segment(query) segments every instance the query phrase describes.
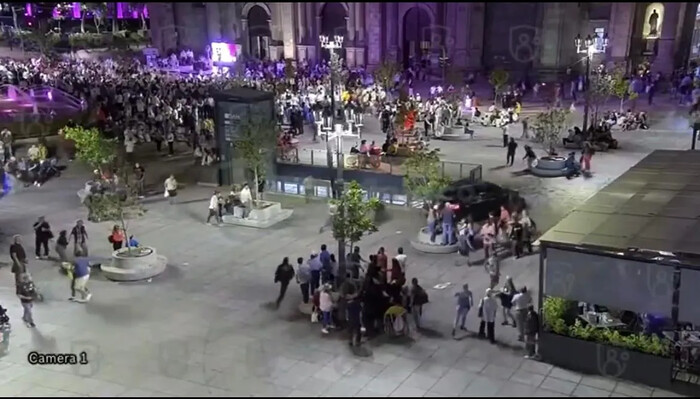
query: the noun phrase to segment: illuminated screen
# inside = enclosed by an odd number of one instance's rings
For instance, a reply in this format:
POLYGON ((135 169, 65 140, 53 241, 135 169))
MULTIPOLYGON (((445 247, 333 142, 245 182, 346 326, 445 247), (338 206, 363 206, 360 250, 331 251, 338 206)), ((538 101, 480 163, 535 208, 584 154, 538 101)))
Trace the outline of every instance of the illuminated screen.
POLYGON ((212 42, 210 47, 212 52, 212 61, 216 63, 227 64, 236 62, 236 48, 235 44, 226 43, 222 42, 212 42))

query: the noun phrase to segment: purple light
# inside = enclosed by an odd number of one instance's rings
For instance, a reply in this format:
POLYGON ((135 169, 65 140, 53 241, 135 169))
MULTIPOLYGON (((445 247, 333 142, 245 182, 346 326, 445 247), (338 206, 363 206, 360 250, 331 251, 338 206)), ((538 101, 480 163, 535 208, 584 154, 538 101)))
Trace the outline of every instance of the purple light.
POLYGON ((236 62, 236 46, 233 44, 221 42, 212 42, 210 46, 212 53, 213 61, 215 62, 227 64, 236 62))
POLYGON ((49 100, 49 101, 53 101, 53 95, 52 90, 49 90, 47 96, 49 100))
POLYGON ((117 18, 119 19, 123 19, 124 17, 124 3, 120 2, 118 2, 117 5, 117 18))
POLYGON ((54 7, 52 14, 52 18, 56 19, 60 19, 60 13, 58 9, 58 7, 56 7, 55 9, 54 7))
POLYGON ((81 17, 81 3, 77 2, 73 2, 72 10, 72 14, 74 19, 80 19, 81 17))
POLYGON ((145 18, 149 18, 149 15, 147 5, 144 4, 143 8, 142 13, 145 18))
POLYGON ((32 16, 32 5, 29 3, 26 4, 25 12, 25 16, 32 16))
POLYGON ((136 19, 137 18, 139 17, 138 12, 138 10, 136 9, 132 9, 132 18, 136 19))

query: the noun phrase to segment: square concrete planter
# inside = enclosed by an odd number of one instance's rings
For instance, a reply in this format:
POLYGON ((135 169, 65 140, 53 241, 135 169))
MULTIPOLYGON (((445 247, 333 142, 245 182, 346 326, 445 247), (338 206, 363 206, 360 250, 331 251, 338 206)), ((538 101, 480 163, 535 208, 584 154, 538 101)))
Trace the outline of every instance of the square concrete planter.
POLYGON ((667 389, 671 388, 673 363, 672 359, 643 353, 614 346, 577 339, 543 331, 539 338, 539 353, 543 361, 574 371, 617 378, 660 388, 667 389))
POLYGON ((283 209, 280 202, 259 201, 260 206, 251 210, 250 211, 247 218, 242 218, 231 215, 224 215, 222 219, 225 224, 237 225, 249 227, 262 228, 267 228, 289 218, 293 214, 293 210, 289 209, 283 209))

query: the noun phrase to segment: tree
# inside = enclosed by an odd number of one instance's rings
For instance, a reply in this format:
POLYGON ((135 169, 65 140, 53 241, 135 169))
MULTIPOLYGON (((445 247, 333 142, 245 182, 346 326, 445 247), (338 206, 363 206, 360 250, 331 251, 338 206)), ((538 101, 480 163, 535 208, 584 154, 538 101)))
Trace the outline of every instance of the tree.
POLYGON ((18 17, 19 13, 23 13, 25 9, 25 6, 20 4, 10 4, 12 12, 13 20, 13 26, 15 31, 15 35, 19 33, 20 29, 18 21, 18 17))
POLYGON ((271 153, 274 153, 277 138, 278 128, 276 123, 270 115, 264 115, 261 113, 251 113, 249 119, 241 124, 239 136, 236 139, 234 145, 235 152, 244 160, 246 167, 252 171, 254 180, 254 189, 255 197, 254 206, 257 206, 260 199, 259 186, 260 179, 264 178, 267 166, 270 161, 271 153))
POLYGON ((611 91, 614 95, 620 99, 620 112, 623 112, 623 108, 625 100, 632 100, 637 97, 637 93, 633 90, 631 88, 630 82, 625 78, 625 74, 624 70, 617 68, 613 73, 611 77, 612 81, 611 84, 611 91))
POLYGON ((81 26, 80 24, 81 33, 85 34, 85 19, 87 15, 88 9, 89 9, 86 3, 80 3, 81 5, 81 17, 80 15, 81 21, 81 26))
POLYGON ((602 67, 591 73, 588 87, 586 94, 588 98, 590 110, 593 117, 589 123, 592 123, 598 120, 598 114, 600 107, 605 105, 609 101, 610 97, 614 92, 613 88, 615 83, 612 75, 608 73, 602 67))
POLYGON ((382 88, 387 91, 388 91, 393 87, 396 74, 400 72, 401 70, 400 66, 395 62, 388 59, 386 59, 378 65, 374 71, 374 79, 377 84, 382 88))
POLYGON ((341 247, 344 253, 346 241, 352 247, 361 240, 364 235, 377 231, 373 215, 381 208, 381 203, 378 198, 374 198, 365 199, 366 193, 357 181, 351 181, 344 190, 340 198, 331 200, 331 205, 338 208, 332 218, 333 234, 334 238, 340 243, 338 256, 339 266, 339 276, 341 280, 346 276, 345 263, 345 254, 340 252, 341 247))
POLYGON ((539 113, 536 117, 532 127, 534 135, 536 141, 541 143, 550 156, 556 154, 555 147, 560 142, 562 133, 566 129, 568 122, 570 111, 569 109, 555 108, 539 113))
POLYGON ((509 73, 501 68, 493 70, 490 74, 489 79, 489 83, 493 86, 494 92, 494 103, 497 103, 498 97, 500 93, 504 86, 508 83, 509 79, 509 73))
MULTIPOLYGON (((85 128, 81 126, 69 127, 65 126, 60 132, 66 139, 74 142, 78 160, 87 164, 92 168, 100 171, 101 175, 106 175, 115 171, 125 172, 123 168, 116 168, 115 162, 118 158, 117 140, 113 139, 105 139, 97 128, 85 128)), ((130 214, 141 214, 145 212, 136 199, 137 197, 130 187, 115 183, 113 186, 103 192, 91 193, 87 196, 85 203, 89 212, 88 219, 95 222, 106 221, 113 221, 119 224, 124 231, 128 247, 127 220, 130 214)))
POLYGON ((432 207, 436 201, 440 199, 444 190, 450 183, 450 179, 443 177, 440 168, 439 149, 421 149, 413 152, 411 156, 405 161, 403 165, 405 169, 404 185, 413 200, 422 200, 427 207, 432 207))

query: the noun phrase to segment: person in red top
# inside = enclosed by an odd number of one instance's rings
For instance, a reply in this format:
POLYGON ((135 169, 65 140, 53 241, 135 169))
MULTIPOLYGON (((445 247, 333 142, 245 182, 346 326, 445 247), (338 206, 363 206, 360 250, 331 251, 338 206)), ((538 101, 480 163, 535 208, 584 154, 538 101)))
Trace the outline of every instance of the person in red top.
POLYGON ((113 249, 114 250, 116 251, 122 248, 125 238, 123 230, 117 225, 114 225, 112 232, 109 237, 109 241, 112 243, 113 249))
POLYGON ((380 247, 379 251, 378 251, 376 259, 377 259, 377 265, 383 274, 386 275, 386 274, 388 267, 388 258, 386 254, 385 255, 385 251, 384 247, 380 247))

